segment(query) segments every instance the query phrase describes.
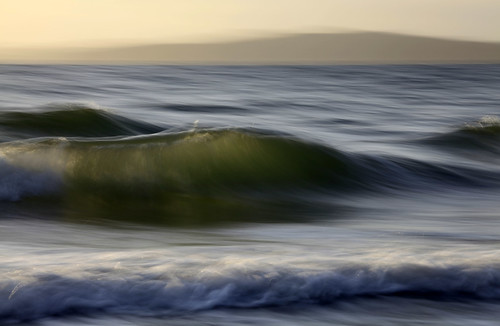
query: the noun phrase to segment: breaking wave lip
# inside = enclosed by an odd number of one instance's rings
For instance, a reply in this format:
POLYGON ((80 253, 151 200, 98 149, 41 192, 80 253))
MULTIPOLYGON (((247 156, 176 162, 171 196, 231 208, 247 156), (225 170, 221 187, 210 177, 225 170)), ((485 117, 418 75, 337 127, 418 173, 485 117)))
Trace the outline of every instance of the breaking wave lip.
POLYGON ((2 133, 19 138, 27 138, 47 136, 60 137, 95 137, 118 136, 126 136, 146 134, 151 134, 163 131, 164 128, 151 124, 117 115, 105 110, 87 105, 79 104, 54 104, 49 106, 44 107, 40 110, 28 112, 24 111, 9 111, 0 113, 0 126, 2 133))
POLYGON ((324 305, 354 298, 363 298, 375 300, 380 297, 416 297, 426 300, 500 300, 500 270, 498 265, 478 266, 454 265, 450 266, 408 265, 377 267, 365 265, 343 266, 325 271, 278 268, 269 268, 265 270, 237 269, 218 270, 213 273, 200 272, 183 276, 177 272, 164 272, 159 274, 143 273, 126 277, 112 274, 100 274, 83 278, 76 278, 53 274, 38 275, 22 280, 0 282, 0 321, 4 324, 38 320, 42 318, 59 316, 109 314, 118 315, 143 315, 158 316, 224 308, 249 309, 271 307, 283 307, 300 304, 307 305, 324 305))

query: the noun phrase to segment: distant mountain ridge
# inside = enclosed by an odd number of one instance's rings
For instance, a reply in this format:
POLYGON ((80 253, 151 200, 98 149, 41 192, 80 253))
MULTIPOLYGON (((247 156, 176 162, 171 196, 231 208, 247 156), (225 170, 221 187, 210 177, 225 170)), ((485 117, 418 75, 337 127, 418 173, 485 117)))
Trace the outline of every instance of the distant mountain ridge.
POLYGON ((492 43, 456 40, 375 32, 364 32, 362 33, 313 34, 292 34, 278 37, 215 43, 169 44, 145 45, 110 48, 92 48, 76 49, 66 48, 47 50, 0 50, 0 63, 86 63, 95 64, 99 63, 124 64, 144 63, 165 64, 335 64, 391 64, 414 63, 500 63, 500 43, 492 43))

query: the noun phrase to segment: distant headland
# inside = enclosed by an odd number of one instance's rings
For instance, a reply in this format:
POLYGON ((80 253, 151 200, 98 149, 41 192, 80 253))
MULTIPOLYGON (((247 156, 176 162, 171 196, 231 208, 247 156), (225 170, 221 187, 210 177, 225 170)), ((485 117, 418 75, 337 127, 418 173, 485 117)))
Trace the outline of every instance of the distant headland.
POLYGON ((11 63, 70 64, 196 64, 219 65, 240 65, 327 64, 422 64, 445 63, 500 63, 500 43, 493 43, 446 39, 378 32, 326 33, 294 34, 238 41, 210 43, 159 44, 113 47, 59 48, 33 49, 0 48, 0 63, 7 64, 11 63))

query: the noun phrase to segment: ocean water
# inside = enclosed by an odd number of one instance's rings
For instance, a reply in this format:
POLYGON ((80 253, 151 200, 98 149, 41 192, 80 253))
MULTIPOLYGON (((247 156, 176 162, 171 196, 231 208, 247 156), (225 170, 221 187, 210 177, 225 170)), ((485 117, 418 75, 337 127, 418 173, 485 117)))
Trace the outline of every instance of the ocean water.
POLYGON ((347 325, 497 325, 500 318, 500 65, 326 66, 87 66, 0 65, 0 325, 347 325))

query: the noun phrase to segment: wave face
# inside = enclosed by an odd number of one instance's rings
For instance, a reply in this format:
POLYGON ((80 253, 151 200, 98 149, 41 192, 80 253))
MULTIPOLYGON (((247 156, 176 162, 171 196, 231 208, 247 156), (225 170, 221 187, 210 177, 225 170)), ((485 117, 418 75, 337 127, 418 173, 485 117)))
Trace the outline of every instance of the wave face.
POLYGON ((197 131, 103 142, 72 142, 66 150, 72 165, 65 172, 73 187, 80 189, 107 194, 153 197, 166 193, 190 193, 209 194, 215 192, 271 189, 297 186, 318 185, 341 181, 349 175, 347 157, 339 152, 287 138, 254 134, 237 130, 201 130, 197 131))
POLYGON ((0 283, 0 295, 5 302, 0 308, 0 320, 3 324, 37 320, 45 317, 98 314, 110 314, 147 316, 157 316, 221 308, 241 308, 250 309, 266 307, 279 307, 299 304, 322 305, 355 298, 403 297, 415 297, 430 300, 500 300, 500 271, 498 266, 448 266, 404 265, 381 268, 359 265, 352 265, 321 272, 297 269, 241 270, 236 269, 207 272, 185 276, 170 272, 154 274, 146 273, 134 276, 124 276, 114 279, 101 275, 93 277, 73 278, 54 274, 33 276, 20 282, 4 281, 0 283))
POLYGON ((217 219, 220 211, 227 211, 227 215, 237 215, 253 205, 266 206, 282 197, 288 198, 289 203, 296 192, 325 189, 348 189, 357 177, 353 173, 348 156, 338 151, 286 137, 238 130, 227 129, 223 130, 205 130, 117 139, 82 139, 50 138, 11 142, 0 145, 1 163, 10 168, 0 172, 2 187, 1 200, 12 201, 42 196, 59 198, 74 211, 93 216, 109 215, 114 216, 168 216, 194 211, 193 215, 213 215, 217 219))

